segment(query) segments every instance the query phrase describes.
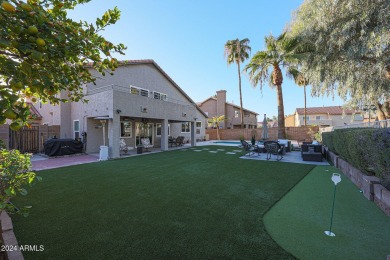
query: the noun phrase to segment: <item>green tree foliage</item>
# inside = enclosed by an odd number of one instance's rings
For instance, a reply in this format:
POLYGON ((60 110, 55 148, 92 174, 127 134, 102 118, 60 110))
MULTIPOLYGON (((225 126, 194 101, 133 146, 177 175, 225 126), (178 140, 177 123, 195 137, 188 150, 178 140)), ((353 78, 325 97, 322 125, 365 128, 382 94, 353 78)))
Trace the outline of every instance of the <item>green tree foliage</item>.
POLYGON ((77 22, 67 17, 67 10, 71 10, 78 4, 86 3, 91 0, 28 0, 27 2, 18 0, 1 1, 0 14, 0 123, 4 123, 6 118, 12 120, 11 128, 15 130, 25 123, 29 115, 29 110, 25 103, 28 98, 34 101, 37 97, 44 102, 56 103, 70 101, 84 101, 81 85, 92 82, 96 80, 87 69, 87 65, 93 67, 103 75, 110 73, 118 66, 117 61, 112 55, 116 53, 124 54, 125 46, 121 44, 115 45, 98 34, 108 26, 115 23, 120 17, 120 12, 116 7, 112 10, 108 10, 102 17, 97 19, 95 24, 91 24, 81 21, 77 22), (61 99, 56 94, 64 90, 69 93, 67 99, 61 99))
POLYGON ((272 35, 265 37, 266 49, 262 51, 258 51, 251 59, 249 63, 245 68, 248 73, 253 86, 257 86, 259 84, 261 89, 264 81, 268 81, 270 86, 271 87, 276 88, 278 109, 278 138, 282 139, 286 139, 284 116, 284 109, 282 89, 283 77, 281 69, 283 67, 287 67, 291 64, 297 62, 297 57, 295 54, 295 49, 297 48, 298 44, 297 40, 286 36, 286 33, 282 33, 279 37, 276 38, 272 35))
POLYGON ((224 46, 225 50, 225 56, 227 60, 228 65, 235 63, 237 64, 239 81, 239 85, 240 105, 240 110, 241 128, 244 128, 244 121, 243 104, 242 100, 241 77, 241 71, 240 64, 244 62, 247 58, 248 59, 251 51, 251 47, 249 45, 250 40, 247 38, 240 40, 238 38, 234 40, 228 40, 224 46))
POLYGON ((215 116, 209 119, 208 121, 208 125, 209 127, 213 127, 214 129, 214 126, 217 130, 217 139, 220 140, 219 132, 219 128, 221 123, 225 122, 225 115, 220 115, 222 116, 215 116))
POLYGON ((390 118, 390 36, 389 32, 390 24, 390 2, 386 0, 367 1, 363 0, 305 0, 296 13, 290 27, 291 36, 299 36, 301 42, 312 49, 311 53, 301 58, 302 71, 310 81, 314 95, 332 95, 336 93, 344 99, 351 98, 350 102, 352 106, 359 107, 366 105, 375 104, 378 109, 378 115, 381 119, 390 118))
MULTIPOLYGON (((36 176, 35 172, 31 172, 30 154, 22 154, 17 150, 13 150, 9 151, 1 148, 0 153, 0 211, 5 210, 11 213, 15 212, 15 207, 11 202, 10 204, 10 199, 18 195, 25 195, 28 193, 24 186, 33 184, 35 180, 40 180, 40 177, 36 176)), ((29 207, 23 207, 17 212, 22 214, 27 215, 29 207)))

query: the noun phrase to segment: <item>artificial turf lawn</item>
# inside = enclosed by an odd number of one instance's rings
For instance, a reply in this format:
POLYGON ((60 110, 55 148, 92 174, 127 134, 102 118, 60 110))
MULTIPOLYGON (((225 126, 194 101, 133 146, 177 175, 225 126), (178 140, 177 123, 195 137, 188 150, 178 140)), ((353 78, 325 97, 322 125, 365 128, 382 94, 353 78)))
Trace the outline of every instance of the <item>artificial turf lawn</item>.
POLYGON ((342 180, 337 186, 332 231, 337 236, 333 237, 325 236, 324 231, 329 231, 334 188, 331 178, 333 172, 340 172, 332 166, 318 166, 311 172, 271 209, 264 215, 264 222, 267 230, 275 240, 280 245, 299 259, 386 259, 390 252, 390 218, 383 213, 374 203, 366 199, 354 184, 345 176, 341 174, 342 180))
POLYGON ((23 252, 27 259, 50 258, 119 258, 123 259, 136 258, 176 258, 183 259, 188 258, 207 259, 222 258, 289 259, 293 257, 274 242, 265 230, 262 218, 266 211, 282 197, 314 167, 310 165, 296 164, 239 159, 240 154, 229 155, 225 153, 238 148, 209 146, 209 150, 226 149, 222 152, 211 153, 206 150, 199 152, 191 150, 165 152, 110 161, 73 166, 38 172, 43 178, 42 182, 29 189, 29 196, 19 198, 14 202, 20 205, 33 205, 29 217, 13 216, 16 237, 21 245, 44 245, 44 252, 23 252))

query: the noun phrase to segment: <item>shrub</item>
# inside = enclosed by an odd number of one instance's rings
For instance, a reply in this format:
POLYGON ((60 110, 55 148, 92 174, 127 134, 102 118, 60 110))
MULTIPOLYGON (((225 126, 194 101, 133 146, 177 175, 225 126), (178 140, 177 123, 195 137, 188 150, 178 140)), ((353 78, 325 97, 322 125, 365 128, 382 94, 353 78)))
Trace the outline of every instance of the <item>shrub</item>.
POLYGON ((5 210, 10 213, 16 212, 27 216, 28 212, 29 206, 26 206, 19 209, 9 201, 18 194, 25 195, 27 194, 27 190, 25 188, 26 185, 32 185, 35 180, 41 180, 35 173, 31 171, 31 167, 30 154, 22 154, 17 150, 13 150, 9 151, 1 148, 0 153, 0 211, 5 210))
POLYGON ((361 128, 357 128, 355 129, 339 129, 332 132, 323 133, 323 142, 329 149, 331 151, 337 154, 344 159, 363 172, 368 175, 374 175, 381 179, 382 184, 386 187, 390 188, 390 129, 361 128))

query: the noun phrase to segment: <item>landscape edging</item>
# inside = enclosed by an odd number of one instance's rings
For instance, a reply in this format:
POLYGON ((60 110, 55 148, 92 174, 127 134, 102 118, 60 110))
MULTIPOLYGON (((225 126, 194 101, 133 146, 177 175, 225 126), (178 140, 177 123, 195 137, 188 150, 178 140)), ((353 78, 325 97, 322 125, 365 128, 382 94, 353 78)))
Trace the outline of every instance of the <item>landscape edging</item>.
POLYGON ((20 248, 13 230, 13 226, 12 221, 7 212, 3 211, 0 214, 1 239, 2 240, 4 249, 6 249, 4 253, 5 253, 6 259, 11 260, 24 260, 23 254, 20 250, 20 248))
POLYGON ((369 200, 373 201, 386 215, 390 217, 390 191, 380 184, 380 179, 374 176, 369 176, 363 173, 358 169, 354 167, 334 153, 328 150, 327 155, 330 161, 332 161, 336 168, 337 168, 355 184, 358 188, 362 190, 364 196, 369 200))

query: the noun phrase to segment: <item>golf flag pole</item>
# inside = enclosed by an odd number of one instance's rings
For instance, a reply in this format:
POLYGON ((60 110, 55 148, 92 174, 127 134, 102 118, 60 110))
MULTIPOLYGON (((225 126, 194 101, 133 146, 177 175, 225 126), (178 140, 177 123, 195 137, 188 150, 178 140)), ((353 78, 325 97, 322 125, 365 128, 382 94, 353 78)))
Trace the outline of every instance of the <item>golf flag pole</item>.
POLYGON ((336 192, 336 188, 338 183, 341 182, 341 175, 337 173, 333 173, 331 180, 332 180, 335 186, 334 187, 334 193, 332 206, 331 219, 330 223, 330 227, 329 231, 324 231, 324 232, 326 235, 334 237, 335 235, 332 231, 333 218, 334 210, 335 200, 336 192))

